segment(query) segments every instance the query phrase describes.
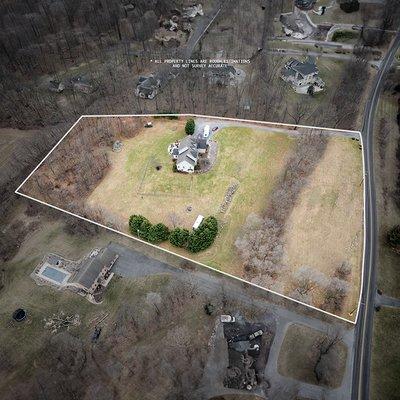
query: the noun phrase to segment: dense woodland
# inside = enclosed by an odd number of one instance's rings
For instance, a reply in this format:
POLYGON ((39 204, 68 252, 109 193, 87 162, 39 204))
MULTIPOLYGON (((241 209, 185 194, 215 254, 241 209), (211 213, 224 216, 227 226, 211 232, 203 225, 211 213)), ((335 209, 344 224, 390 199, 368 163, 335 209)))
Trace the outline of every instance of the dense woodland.
MULTIPOLYGON (((98 344, 91 343, 90 338, 92 331, 86 327, 79 332, 75 330, 61 330, 55 334, 47 334, 41 347, 33 356, 32 362, 35 366, 29 365, 29 376, 22 375, 1 398, 6 400, 33 399, 89 399, 116 400, 130 397, 132 393, 143 399, 161 398, 170 400, 177 399, 193 399, 201 378, 207 355, 207 338, 211 331, 214 319, 206 316, 202 307, 206 300, 204 295, 198 293, 193 285, 178 280, 161 285, 161 293, 143 291, 136 295, 137 303, 121 299, 116 312, 107 321, 98 344), (190 333, 190 321, 185 313, 198 313, 203 323, 198 326, 197 336, 202 340, 192 340, 190 333), (151 340, 162 332, 170 343, 166 347, 164 340, 151 340)), ((0 374, 15 372, 22 374, 23 370, 18 363, 19 356, 8 351, 0 354, 0 374)))
MULTIPOLYGON (((191 57, 214 57, 216 51, 223 49, 226 57, 251 58, 251 66, 244 83, 240 88, 217 87, 210 84, 200 71, 186 70, 162 89, 158 97, 153 101, 138 99, 133 94, 138 75, 155 71, 151 59, 175 56, 175 49, 166 49, 154 40, 154 32, 159 26, 160 18, 171 16, 172 10, 181 10, 185 0, 134 1, 64 0, 57 1, 39 0, 6 0, 0 6, 0 70, 2 107, 0 111, 0 126, 27 128, 48 126, 63 122, 70 123, 84 113, 183 112, 210 113, 253 118, 351 128, 355 125, 355 114, 368 78, 367 67, 362 65, 365 54, 356 56, 354 62, 345 63, 334 92, 339 92, 346 86, 346 93, 353 93, 349 99, 340 98, 330 89, 332 109, 318 107, 317 101, 301 99, 298 104, 287 104, 286 93, 279 81, 280 56, 272 56, 268 51, 270 44, 268 38, 273 36, 274 19, 281 12, 291 11, 292 0, 269 2, 261 0, 250 2, 242 0, 222 2, 224 7, 210 30, 204 35, 191 57), (66 88, 62 93, 49 92, 49 80, 61 81, 66 88), (79 78, 85 79, 91 87, 90 93, 80 91, 72 81, 79 78), (249 102, 252 107, 247 111, 242 107, 249 102), (350 106, 350 112, 342 113, 350 106), (355 75, 358 79, 347 79, 355 75)), ((395 25, 396 12, 385 15, 366 10, 365 20, 375 24, 381 20, 388 28, 395 25)), ((218 0, 204 2, 204 8, 212 9, 218 0)), ((367 39, 361 45, 369 44, 367 39)))

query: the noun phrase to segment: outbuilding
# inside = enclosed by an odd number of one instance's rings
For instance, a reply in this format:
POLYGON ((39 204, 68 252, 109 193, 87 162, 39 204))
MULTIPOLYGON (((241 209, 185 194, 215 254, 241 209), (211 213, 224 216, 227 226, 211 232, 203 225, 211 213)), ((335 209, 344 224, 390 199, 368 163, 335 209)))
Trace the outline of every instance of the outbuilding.
POLYGON ((193 225, 193 229, 195 230, 198 229, 204 218, 204 216, 200 215, 199 214, 195 221, 193 225))

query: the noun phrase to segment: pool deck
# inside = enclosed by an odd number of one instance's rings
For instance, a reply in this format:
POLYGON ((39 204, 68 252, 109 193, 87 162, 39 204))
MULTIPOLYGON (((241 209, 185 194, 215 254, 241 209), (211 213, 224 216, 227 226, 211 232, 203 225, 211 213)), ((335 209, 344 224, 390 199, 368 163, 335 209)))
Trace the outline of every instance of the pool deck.
POLYGON ((37 274, 41 278, 49 281, 54 284, 62 286, 66 285, 68 281, 72 274, 66 270, 49 263, 48 261, 45 261, 40 269, 37 274))

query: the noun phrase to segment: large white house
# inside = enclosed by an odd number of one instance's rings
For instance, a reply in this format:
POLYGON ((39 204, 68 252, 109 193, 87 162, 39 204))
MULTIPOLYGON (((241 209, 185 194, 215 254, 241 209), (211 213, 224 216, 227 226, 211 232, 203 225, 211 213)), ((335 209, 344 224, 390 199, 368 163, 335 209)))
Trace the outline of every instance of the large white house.
MULTIPOLYGON (((208 147, 209 135, 205 136, 206 130, 204 130, 203 134, 192 135, 194 136, 189 135, 180 141, 174 143, 169 146, 168 150, 172 157, 176 162, 176 166, 178 171, 186 173, 193 173, 198 162, 199 155, 206 153, 208 147)), ((209 126, 208 131, 209 133, 209 126)))
POLYGON ((314 58, 309 57, 303 62, 302 62, 292 58, 286 63, 281 73, 281 78, 285 81, 291 84, 293 89, 298 93, 305 94, 315 93, 323 90, 325 83, 319 76, 319 71, 315 63, 314 58))

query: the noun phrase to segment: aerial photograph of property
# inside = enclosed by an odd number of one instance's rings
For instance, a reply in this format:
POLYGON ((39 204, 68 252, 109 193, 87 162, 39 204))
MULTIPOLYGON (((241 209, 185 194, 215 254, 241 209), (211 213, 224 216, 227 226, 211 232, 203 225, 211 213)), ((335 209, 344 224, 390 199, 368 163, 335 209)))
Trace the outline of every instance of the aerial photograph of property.
POLYGON ((3 0, 0 5, 0 85, 0 165, 0 400, 400 400, 400 2, 394 0, 3 0))

